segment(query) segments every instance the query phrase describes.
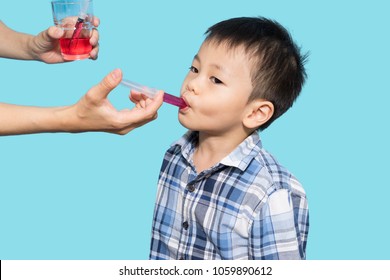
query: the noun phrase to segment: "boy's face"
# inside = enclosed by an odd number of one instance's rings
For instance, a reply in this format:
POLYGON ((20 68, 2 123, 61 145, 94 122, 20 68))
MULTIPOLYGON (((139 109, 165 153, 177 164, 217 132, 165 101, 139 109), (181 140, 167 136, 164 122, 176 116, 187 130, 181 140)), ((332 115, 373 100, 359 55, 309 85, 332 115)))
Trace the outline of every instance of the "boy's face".
POLYGON ((226 135, 231 132, 234 133, 239 130, 243 130, 243 124, 242 122, 248 99, 253 89, 251 81, 249 57, 245 54, 243 47, 237 47, 233 49, 228 49, 224 43, 218 44, 207 41, 203 43, 193 61, 189 71, 183 83, 181 90, 181 95, 189 106, 179 111, 179 120, 182 125, 191 130, 205 132, 218 135, 226 135))

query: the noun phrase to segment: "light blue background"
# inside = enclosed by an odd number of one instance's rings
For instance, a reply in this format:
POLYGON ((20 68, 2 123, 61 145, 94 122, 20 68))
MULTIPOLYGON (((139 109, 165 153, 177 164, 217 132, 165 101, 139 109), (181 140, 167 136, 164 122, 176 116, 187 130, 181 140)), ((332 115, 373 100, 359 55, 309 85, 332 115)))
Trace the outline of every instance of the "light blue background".
MULTIPOLYGON (((388 178, 389 158, 389 70, 390 60, 389 17, 390 5, 385 1, 213 1, 206 0, 188 1, 108 1, 94 0, 94 11, 101 18, 99 59, 57 65, 0 59, 0 101, 9 103, 44 106, 68 105, 74 103, 93 85, 115 68, 121 68, 127 78, 177 94, 192 59, 203 39, 203 34, 210 25, 231 17, 260 15, 275 19, 288 28, 304 51, 311 51, 307 68, 309 78, 300 97, 294 107, 262 134, 263 144, 302 181, 309 199, 311 226, 307 251, 307 259, 390 259, 389 207, 390 187, 388 178)), ((147 259, 157 178, 162 157, 169 144, 186 131, 177 121, 177 109, 164 103, 157 120, 122 137, 103 133, 67 134, 52 134, 0 137, 0 259, 147 259)), ((50 1, 1 1, 0 18, 12 29, 34 34, 52 25, 50 1)), ((133 107, 127 100, 128 90, 119 86, 109 97, 117 108, 133 107)))

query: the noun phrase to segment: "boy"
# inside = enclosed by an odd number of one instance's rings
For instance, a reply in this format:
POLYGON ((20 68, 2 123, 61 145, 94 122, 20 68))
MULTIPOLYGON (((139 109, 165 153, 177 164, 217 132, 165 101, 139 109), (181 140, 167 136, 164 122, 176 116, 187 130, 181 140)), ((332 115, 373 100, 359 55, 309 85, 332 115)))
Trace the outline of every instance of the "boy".
POLYGON ((162 165, 158 183, 158 191, 154 215, 150 259, 305 259, 305 254, 308 230, 308 211, 305 193, 299 182, 266 151, 262 147, 257 131, 265 129, 277 118, 290 108, 300 92, 306 76, 303 65, 304 59, 286 30, 276 22, 263 18, 234 18, 216 24, 208 29, 206 38, 195 57, 182 86, 181 95, 188 106, 179 110, 179 122, 190 130, 166 152, 162 165))

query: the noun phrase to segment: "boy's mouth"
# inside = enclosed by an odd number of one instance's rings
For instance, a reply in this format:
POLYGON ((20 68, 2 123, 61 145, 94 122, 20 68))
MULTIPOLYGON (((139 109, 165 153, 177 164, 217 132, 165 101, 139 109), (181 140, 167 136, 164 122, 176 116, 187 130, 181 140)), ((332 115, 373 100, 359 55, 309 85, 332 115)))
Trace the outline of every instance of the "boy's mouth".
POLYGON ((190 106, 188 102, 184 96, 181 96, 181 99, 184 101, 185 105, 185 106, 180 107, 180 110, 184 110, 190 108, 190 106))

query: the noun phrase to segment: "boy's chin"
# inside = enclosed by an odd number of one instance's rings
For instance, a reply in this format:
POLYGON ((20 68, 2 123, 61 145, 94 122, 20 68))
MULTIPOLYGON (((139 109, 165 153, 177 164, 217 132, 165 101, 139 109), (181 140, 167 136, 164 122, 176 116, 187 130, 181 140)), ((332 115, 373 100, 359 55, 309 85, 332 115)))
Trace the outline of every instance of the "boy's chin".
POLYGON ((183 119, 179 116, 179 118, 178 119, 180 124, 187 129, 193 131, 198 131, 199 129, 200 128, 192 124, 187 120, 183 119))
POLYGON ((190 125, 189 125, 184 121, 180 119, 180 116, 179 118, 179 123, 184 127, 190 130, 193 130, 190 125))

